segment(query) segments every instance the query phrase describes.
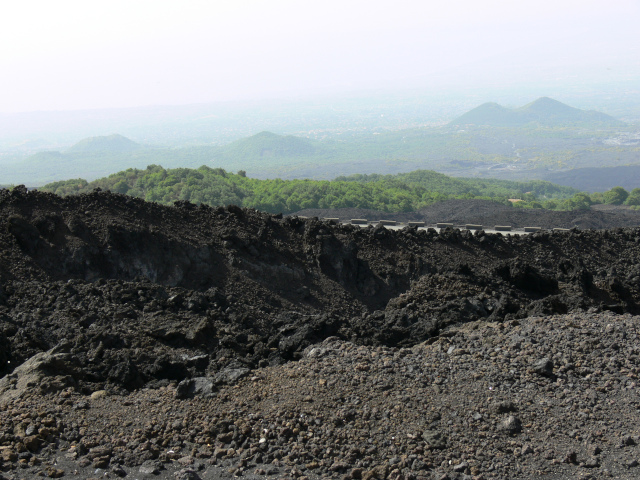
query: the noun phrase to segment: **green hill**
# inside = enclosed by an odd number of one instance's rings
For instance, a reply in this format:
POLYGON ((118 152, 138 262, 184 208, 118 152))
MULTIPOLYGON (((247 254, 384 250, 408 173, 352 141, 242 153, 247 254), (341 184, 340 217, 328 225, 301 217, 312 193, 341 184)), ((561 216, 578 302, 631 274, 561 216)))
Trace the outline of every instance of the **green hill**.
POLYGON ((49 184, 41 189, 63 195, 91 192, 95 187, 122 193, 165 204, 184 200, 213 206, 234 204, 274 213, 290 213, 309 208, 363 208, 389 212, 414 211, 435 202, 457 198, 471 199, 476 198, 489 199, 509 205, 508 198, 520 198, 530 201, 553 198, 565 199, 575 194, 576 190, 539 181, 527 182, 516 182, 454 178, 431 171, 422 170, 398 175, 355 175, 347 177, 340 177, 333 181, 293 180, 261 180, 247 177, 243 173, 233 174, 222 169, 203 166, 197 169, 180 168, 166 169, 156 165, 150 165, 145 170, 129 169, 89 183, 82 179, 73 179, 49 184))
POLYGON ((111 153, 115 154, 132 152, 141 148, 141 145, 119 134, 114 134, 109 136, 98 136, 86 138, 67 149, 65 153, 70 154, 84 154, 111 153))
POLYGON ((580 110, 548 97, 542 97, 518 109, 509 109, 494 103, 486 103, 467 112, 450 123, 450 125, 483 125, 499 127, 517 127, 533 124, 551 127, 572 126, 582 125, 587 126, 611 126, 621 125, 625 124, 610 116, 600 112, 580 110))

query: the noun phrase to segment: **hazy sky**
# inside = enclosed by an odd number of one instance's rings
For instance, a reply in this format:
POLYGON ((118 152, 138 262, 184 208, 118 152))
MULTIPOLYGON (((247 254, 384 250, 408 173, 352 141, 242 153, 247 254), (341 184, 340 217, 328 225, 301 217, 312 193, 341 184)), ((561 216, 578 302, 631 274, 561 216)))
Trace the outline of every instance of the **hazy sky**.
MULTIPOLYGON (((640 61, 640 0, 453 0, 445 1, 423 0, 295 0, 18 0, 3 2, 0 14, 0 112, 100 108, 197 103, 226 100, 291 96, 330 91, 425 86, 442 78, 442 72, 478 72, 484 79, 510 72, 512 81, 519 82, 520 68, 528 65, 552 75, 555 69, 587 67, 614 74, 625 65, 636 68, 640 61)), ((475 75, 459 81, 474 83, 475 75)))

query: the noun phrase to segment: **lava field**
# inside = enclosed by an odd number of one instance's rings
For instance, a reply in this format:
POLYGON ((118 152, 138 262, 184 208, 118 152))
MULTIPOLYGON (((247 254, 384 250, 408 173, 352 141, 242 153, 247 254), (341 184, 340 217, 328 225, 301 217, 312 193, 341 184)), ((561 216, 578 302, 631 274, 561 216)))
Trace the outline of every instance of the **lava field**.
POLYGON ((105 191, 64 198, 19 187, 0 191, 0 479, 47 477, 96 478, 352 478, 356 479, 485 478, 638 478, 640 432, 637 389, 640 297, 640 228, 582 229, 517 236, 455 230, 362 228, 309 218, 285 217, 232 206, 215 208, 183 202, 168 207, 105 191))

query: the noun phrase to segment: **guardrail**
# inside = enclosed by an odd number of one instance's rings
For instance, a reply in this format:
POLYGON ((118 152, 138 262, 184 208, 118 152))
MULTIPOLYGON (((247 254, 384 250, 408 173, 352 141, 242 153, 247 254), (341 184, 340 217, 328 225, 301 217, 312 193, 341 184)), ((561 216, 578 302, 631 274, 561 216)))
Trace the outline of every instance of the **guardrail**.
MULTIPOLYGON (((534 226, 518 227, 514 227, 510 225, 495 225, 491 227, 478 224, 470 224, 458 225, 448 222, 437 222, 434 224, 428 224, 424 221, 409 221, 405 223, 399 222, 395 220, 370 220, 362 218, 356 218, 346 221, 342 221, 336 217, 324 217, 323 220, 332 223, 342 223, 354 225, 365 226, 376 224, 388 227, 394 227, 398 228, 407 227, 415 227, 423 229, 431 228, 444 229, 449 228, 473 231, 484 231, 501 233, 506 232, 514 234, 533 233, 545 230, 556 232, 567 232, 572 229, 559 227, 553 228, 546 228, 534 226)), ((307 217, 298 217, 303 219, 307 217)))

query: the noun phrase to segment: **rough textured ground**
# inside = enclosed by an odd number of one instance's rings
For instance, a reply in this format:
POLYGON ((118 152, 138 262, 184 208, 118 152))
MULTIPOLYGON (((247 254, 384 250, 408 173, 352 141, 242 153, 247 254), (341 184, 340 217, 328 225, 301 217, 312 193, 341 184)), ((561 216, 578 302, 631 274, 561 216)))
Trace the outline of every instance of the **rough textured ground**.
POLYGON ((543 232, 517 237, 445 230, 441 232, 343 226, 310 219, 282 218, 236 207, 214 208, 182 204, 169 208, 106 192, 66 198, 18 189, 0 192, 0 396, 0 474, 6 478, 64 477, 91 478, 222 478, 230 476, 336 478, 633 478, 640 475, 637 375, 640 286, 640 228, 595 231, 543 232))

